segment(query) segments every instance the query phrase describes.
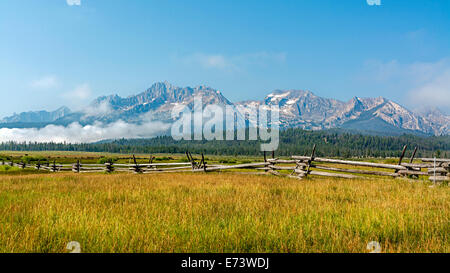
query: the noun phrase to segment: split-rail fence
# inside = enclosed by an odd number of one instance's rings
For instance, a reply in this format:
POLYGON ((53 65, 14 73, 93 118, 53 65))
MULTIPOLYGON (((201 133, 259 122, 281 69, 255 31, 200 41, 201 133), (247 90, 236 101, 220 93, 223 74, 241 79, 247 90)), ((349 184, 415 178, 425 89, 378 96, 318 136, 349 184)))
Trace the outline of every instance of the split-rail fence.
POLYGON ((397 164, 389 164, 351 160, 346 160, 320 157, 316 157, 316 148, 315 144, 309 156, 293 156, 288 159, 275 158, 274 152, 272 152, 272 158, 268 158, 264 152, 264 162, 231 165, 207 164, 203 153, 199 159, 195 159, 190 152, 186 152, 187 162, 154 163, 154 157, 150 156, 148 163, 139 163, 134 155, 131 159, 134 163, 128 164, 118 164, 111 162, 100 164, 84 164, 79 160, 72 164, 58 164, 55 160, 28 164, 24 162, 2 161, 0 164, 18 167, 23 169, 32 168, 42 171, 55 172, 71 171, 76 173, 123 172, 130 172, 143 174, 185 172, 206 172, 223 171, 237 169, 248 170, 253 174, 268 174, 303 179, 309 176, 320 176, 342 178, 356 178, 360 179, 366 177, 380 176, 397 178, 404 177, 415 179, 425 177, 434 182, 450 181, 450 159, 422 158, 414 162, 417 148, 415 148, 408 162, 403 162, 407 147, 405 145, 397 164))

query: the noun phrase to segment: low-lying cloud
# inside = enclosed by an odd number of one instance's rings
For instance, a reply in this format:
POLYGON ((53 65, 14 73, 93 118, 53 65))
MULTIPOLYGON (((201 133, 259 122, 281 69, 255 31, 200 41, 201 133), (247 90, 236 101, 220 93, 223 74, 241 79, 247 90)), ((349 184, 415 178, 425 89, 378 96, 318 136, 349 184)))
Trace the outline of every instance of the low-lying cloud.
POLYGON ((146 122, 141 124, 131 124, 120 120, 113 123, 107 124, 103 124, 99 122, 89 125, 82 126, 78 123, 73 123, 66 127, 65 126, 49 125, 43 128, 12 128, 14 129, 4 128, 0 128, 0 143, 9 141, 22 142, 35 142, 78 143, 90 143, 108 139, 133 138, 150 138, 161 134, 170 128, 170 124, 157 121, 146 122))
POLYGON ((105 101, 102 102, 96 105, 90 105, 82 109, 82 111, 84 114, 84 118, 91 117, 100 116, 104 116, 112 113, 114 111, 113 110, 109 102, 105 101))

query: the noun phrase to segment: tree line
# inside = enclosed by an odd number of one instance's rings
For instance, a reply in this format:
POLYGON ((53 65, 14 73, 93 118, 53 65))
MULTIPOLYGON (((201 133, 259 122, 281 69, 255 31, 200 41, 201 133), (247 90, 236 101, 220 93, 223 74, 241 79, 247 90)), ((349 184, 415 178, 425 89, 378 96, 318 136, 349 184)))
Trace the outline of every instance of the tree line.
MULTIPOLYGON (((317 145, 316 156, 349 157, 398 157, 404 145, 408 145, 410 151, 418 146, 417 157, 427 157, 450 158, 450 136, 433 136, 425 137, 412 135, 390 136, 378 136, 334 130, 310 131, 295 128, 280 131, 280 144, 276 154, 280 156, 301 155, 307 155, 311 152, 313 145, 317 145)), ((171 136, 161 136, 150 139, 121 139, 96 143, 68 143, 8 142, 0 143, 0 150, 7 151, 74 151, 120 153, 183 153, 188 150, 192 153, 204 153, 214 155, 261 155, 260 147, 261 141, 188 141, 184 140, 176 141, 171 136)))

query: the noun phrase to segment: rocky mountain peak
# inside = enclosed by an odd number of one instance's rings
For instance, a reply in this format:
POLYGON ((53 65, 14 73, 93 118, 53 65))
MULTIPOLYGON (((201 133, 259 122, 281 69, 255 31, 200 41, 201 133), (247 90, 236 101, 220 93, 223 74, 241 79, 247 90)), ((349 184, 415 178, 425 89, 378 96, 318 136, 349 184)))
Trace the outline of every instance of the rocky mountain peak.
POLYGON ((120 120, 127 122, 140 122, 142 117, 149 118, 165 122, 171 122, 171 110, 178 105, 186 105, 192 107, 195 95, 201 95, 204 106, 212 104, 227 105, 235 105, 239 111, 244 111, 249 106, 269 106, 278 105, 280 112, 280 123, 284 128, 297 127, 313 130, 333 128, 345 128, 385 132, 390 133, 394 131, 402 133, 413 133, 417 132, 441 135, 450 133, 450 117, 436 109, 430 109, 421 113, 415 113, 395 102, 382 97, 370 98, 354 97, 347 102, 343 102, 335 99, 321 97, 308 90, 275 90, 260 100, 246 101, 233 104, 218 90, 205 85, 201 85, 194 87, 177 87, 166 81, 156 83, 142 93, 124 98, 117 95, 103 96, 98 98, 92 102, 89 112, 83 112, 71 113, 67 107, 63 107, 52 112, 29 112, 18 114, 5 118, 1 122, 6 123, 21 122, 25 123, 40 122, 58 122, 58 124, 69 124, 73 122, 88 124, 98 121, 108 123, 120 120))
POLYGON ((19 123, 23 122, 28 123, 43 123, 52 122, 57 120, 71 113, 71 110, 67 107, 64 106, 50 112, 46 111, 34 111, 24 112, 19 114, 15 114, 9 117, 6 117, 1 120, 0 119, 0 123, 19 123))

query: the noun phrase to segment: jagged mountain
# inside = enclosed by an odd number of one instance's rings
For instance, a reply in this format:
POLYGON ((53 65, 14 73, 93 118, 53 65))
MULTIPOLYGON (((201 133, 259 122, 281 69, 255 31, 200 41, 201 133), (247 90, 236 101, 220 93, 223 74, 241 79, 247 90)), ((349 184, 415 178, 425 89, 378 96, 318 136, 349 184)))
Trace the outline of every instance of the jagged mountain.
POLYGON ((152 109, 157 108, 169 103, 192 102, 194 94, 201 94, 204 98, 204 104, 210 104, 214 103, 219 104, 231 104, 220 92, 209 87, 203 86, 199 86, 194 88, 188 87, 183 88, 174 86, 167 82, 160 83, 156 83, 145 91, 137 95, 126 98, 122 98, 117 95, 97 98, 92 104, 94 105, 99 105, 105 102, 109 103, 113 108, 127 111, 138 106, 147 105, 152 109))
POLYGON ((152 120, 172 122, 171 113, 173 108, 183 104, 193 108, 194 95, 202 95, 203 101, 203 106, 212 104, 225 105, 233 105, 244 115, 246 107, 263 105, 264 106, 278 105, 280 110, 280 123, 283 128, 297 127, 312 130, 340 128, 369 131, 377 133, 411 133, 435 135, 450 134, 450 117, 435 109, 419 114, 411 111, 392 101, 385 98, 363 98, 355 97, 347 102, 317 96, 310 91, 298 90, 277 90, 268 95, 262 101, 249 101, 232 103, 217 90, 204 86, 182 88, 174 86, 167 82, 161 82, 153 85, 145 91, 139 94, 125 98, 115 95, 99 97, 82 111, 72 113, 66 108, 61 108, 54 112, 30 112, 12 116, 3 120, 3 124, 37 122, 67 125, 76 121, 83 125, 98 122, 109 123, 121 120, 126 122, 135 123, 152 120))
POLYGON ((53 122, 71 113, 70 109, 66 107, 61 107, 56 110, 51 112, 45 111, 36 111, 24 112, 19 114, 15 114, 9 117, 6 117, 1 120, 0 119, 0 123, 46 123, 53 122))
POLYGON ((437 131, 439 135, 448 134, 449 134, 450 130, 450 116, 445 115, 443 112, 436 108, 430 108, 432 109, 427 109, 421 113, 421 116, 425 118, 430 124, 433 128, 441 128, 437 131))
POLYGON ((95 115, 91 115, 84 118, 84 120, 99 120, 103 122, 109 122, 117 120, 124 120, 130 122, 138 122, 144 114, 147 119, 167 121, 171 119, 171 112, 173 107, 182 104, 193 108, 194 100, 194 95, 202 95, 203 106, 212 104, 227 105, 233 104, 218 91, 206 86, 199 86, 194 88, 188 87, 182 88, 174 86, 167 82, 162 83, 157 83, 145 91, 137 95, 124 98, 116 95, 101 97, 92 102, 88 109, 102 109, 95 115))
POLYGON ((280 120, 282 127, 296 127, 313 130, 336 128, 342 128, 364 130, 369 130, 375 132, 390 132, 395 131, 403 133, 411 133, 418 132, 438 135, 449 134, 449 117, 440 112, 433 112, 425 116, 417 114, 394 102, 385 98, 361 98, 355 97, 346 103, 338 100, 319 97, 309 91, 295 90, 282 91, 277 90, 267 96, 261 101, 249 101, 236 103, 238 109, 242 109, 248 106, 263 105, 269 106, 274 105, 278 105, 280 110, 280 120))

